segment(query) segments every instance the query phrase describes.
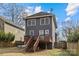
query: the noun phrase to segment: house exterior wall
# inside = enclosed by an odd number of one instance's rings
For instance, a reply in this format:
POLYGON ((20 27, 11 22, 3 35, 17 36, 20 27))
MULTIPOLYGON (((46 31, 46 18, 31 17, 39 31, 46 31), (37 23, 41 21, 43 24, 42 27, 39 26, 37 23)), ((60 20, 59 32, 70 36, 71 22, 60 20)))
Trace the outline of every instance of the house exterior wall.
POLYGON ((4 29, 5 33, 11 32, 12 33, 15 35, 15 40, 13 41, 24 41, 24 30, 19 29, 9 24, 5 23, 4 24, 4 29))
POLYGON ((4 22, 1 18, 0 21, 0 30, 4 30, 4 22))
MULTIPOLYGON (((47 15, 49 16, 45 15, 38 15, 34 16, 31 16, 26 18, 25 25, 26 23, 25 30, 26 28, 25 32, 25 36, 28 36, 29 34, 29 30, 34 30, 34 36, 37 35, 39 35, 39 30, 49 30, 49 36, 51 37, 52 41, 48 41, 47 46, 48 49, 52 49, 54 46, 54 42, 56 41, 55 37, 56 39, 55 35, 56 27, 55 19, 56 20, 54 15, 47 15), (48 24, 44 25, 40 25, 40 20, 41 18, 45 18, 48 17, 50 18, 50 24, 46 25, 48 24), (36 26, 27 26, 27 21, 29 20, 33 20, 31 19, 36 19, 36 26)), ((43 42, 45 45, 46 47, 46 41, 44 39, 43 42)), ((39 44, 43 45, 41 43, 39 44)), ((41 35, 44 36, 46 35, 41 35)), ((45 36, 44 38, 46 38, 45 36)), ((41 37, 40 40, 41 41, 41 37)), ((50 40, 49 38, 48 40, 50 40)), ((45 33, 45 32, 44 31, 44 33, 45 33)))
MULTIPOLYGON (((46 25, 40 25, 40 19, 42 18, 35 18, 36 20, 36 26, 27 26, 27 19, 26 22, 26 31, 25 35, 28 35, 29 34, 29 30, 34 30, 35 32, 34 33, 35 35, 39 35, 39 30, 44 30, 49 29, 49 35, 52 36, 52 28, 51 21, 52 21, 50 16, 50 24, 46 25)), ((31 20, 30 18, 29 20, 31 20)))
POLYGON ((55 36, 56 29, 54 21, 55 19, 53 15, 51 23, 52 27, 52 44, 53 42, 52 46, 54 47, 54 43, 56 39, 55 36))

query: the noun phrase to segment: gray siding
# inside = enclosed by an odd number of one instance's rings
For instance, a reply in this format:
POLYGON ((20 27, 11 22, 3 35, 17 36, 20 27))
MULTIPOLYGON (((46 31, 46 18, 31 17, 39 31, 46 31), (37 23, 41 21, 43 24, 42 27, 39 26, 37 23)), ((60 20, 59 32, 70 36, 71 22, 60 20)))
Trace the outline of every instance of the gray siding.
MULTIPOLYGON (((26 23, 26 27, 27 31, 26 29, 26 35, 30 34, 27 32, 30 30, 34 30, 34 35, 38 35, 39 34, 39 30, 44 30, 49 29, 49 35, 52 36, 52 17, 50 17, 50 24, 48 25, 40 25, 40 18, 35 18, 36 20, 36 26, 27 26, 27 20, 26 23)), ((30 18, 29 20, 31 20, 30 18)))

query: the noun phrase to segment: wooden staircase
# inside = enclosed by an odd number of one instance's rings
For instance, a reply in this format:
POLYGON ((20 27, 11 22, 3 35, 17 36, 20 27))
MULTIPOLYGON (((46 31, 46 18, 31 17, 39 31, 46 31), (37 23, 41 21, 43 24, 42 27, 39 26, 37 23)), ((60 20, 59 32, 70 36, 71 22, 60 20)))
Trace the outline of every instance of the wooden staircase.
POLYGON ((35 52, 37 49, 39 42, 39 36, 37 37, 33 37, 29 38, 27 44, 26 42, 26 46, 25 50, 28 52, 33 52, 31 51, 35 52))
POLYGON ((39 41, 39 36, 38 36, 34 45, 33 46, 33 51, 35 52, 38 47, 39 41))
POLYGON ((29 38, 28 39, 28 40, 26 44, 25 45, 25 51, 27 51, 27 49, 32 40, 31 41, 32 38, 33 37, 29 38))

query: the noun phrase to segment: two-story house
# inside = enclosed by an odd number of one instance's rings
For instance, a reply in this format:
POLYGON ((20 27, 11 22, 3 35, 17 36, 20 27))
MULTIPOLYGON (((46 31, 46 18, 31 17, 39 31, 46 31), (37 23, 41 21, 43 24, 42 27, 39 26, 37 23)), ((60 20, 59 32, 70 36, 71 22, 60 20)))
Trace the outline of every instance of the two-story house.
POLYGON ((54 43, 56 39, 55 32, 57 26, 56 24, 56 18, 55 18, 55 15, 50 13, 47 13, 47 12, 40 12, 32 15, 33 15, 26 17, 25 22, 26 25, 25 25, 25 28, 26 30, 25 30, 25 42, 26 42, 26 49, 30 50, 30 49, 34 49, 34 48, 36 49, 37 47, 39 47, 39 49, 52 49, 54 47, 54 43), (32 40, 35 40, 35 42, 34 43, 32 43, 33 41, 32 40), (39 37, 39 42, 38 42, 38 37, 39 37), (35 36, 37 39, 34 39, 35 36), (30 37, 33 37, 33 38, 30 38, 30 37), (34 46, 36 46, 36 48, 34 46), (26 38, 29 37, 29 38, 26 38), (30 48, 29 48, 30 45, 30 48), (37 44, 35 45, 35 44, 37 44), (34 48, 33 47, 34 47, 34 48))

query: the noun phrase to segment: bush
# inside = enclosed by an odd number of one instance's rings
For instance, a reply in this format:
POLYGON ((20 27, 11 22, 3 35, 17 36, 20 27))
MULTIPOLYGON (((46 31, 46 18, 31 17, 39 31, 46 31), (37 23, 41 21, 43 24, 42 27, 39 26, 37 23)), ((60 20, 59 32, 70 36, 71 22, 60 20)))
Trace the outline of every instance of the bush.
POLYGON ((1 46, 6 46, 11 44, 12 42, 13 40, 14 42, 15 36, 15 35, 9 32, 10 33, 5 33, 4 31, 0 31, 0 41, 1 45, 0 43, 1 46))
POLYGON ((0 39, 1 43, 3 41, 5 41, 5 33, 2 31, 0 31, 0 39))
POLYGON ((79 38, 79 32, 78 31, 74 31, 74 32, 69 33, 68 38, 68 42, 78 42, 79 38))
POLYGON ((9 32, 10 33, 7 33, 5 37, 6 37, 6 40, 4 40, 10 42, 14 41, 15 35, 13 35, 13 34, 9 32))

